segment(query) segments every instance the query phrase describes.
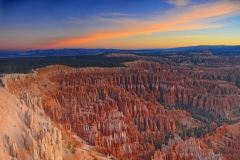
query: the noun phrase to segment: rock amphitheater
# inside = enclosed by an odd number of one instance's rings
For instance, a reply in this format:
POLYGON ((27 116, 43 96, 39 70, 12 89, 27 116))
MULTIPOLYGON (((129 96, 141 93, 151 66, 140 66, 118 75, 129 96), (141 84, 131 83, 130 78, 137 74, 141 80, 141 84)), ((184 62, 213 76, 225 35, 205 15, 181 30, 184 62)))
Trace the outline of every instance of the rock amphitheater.
MULTIPOLYGON (((232 83, 226 80, 224 76, 217 79, 207 77, 202 72, 205 68, 194 70, 184 67, 164 65, 153 62, 139 60, 131 63, 125 68, 100 68, 96 67, 80 69, 57 65, 38 69, 34 73, 24 74, 9 74, 2 77, 5 87, 0 89, 0 159, 23 160, 27 159, 36 160, 110 159, 143 160, 211 160, 240 159, 240 127, 239 123, 232 125, 224 124, 217 128, 216 123, 211 123, 211 129, 206 128, 206 134, 198 138, 196 135, 180 137, 183 125, 189 129, 196 129, 218 117, 228 120, 234 120, 238 117, 231 112, 232 108, 240 106, 240 89, 232 83), (190 105, 197 113, 185 111, 190 105), (166 138, 168 134, 173 134, 175 137, 166 138), (212 119, 207 118, 203 115, 207 113, 212 119), (161 148, 157 148, 156 144, 161 144, 161 148)), ((225 70, 223 69, 212 72, 213 76, 217 76, 225 70)), ((239 78, 239 74, 234 75, 230 78, 239 78)))

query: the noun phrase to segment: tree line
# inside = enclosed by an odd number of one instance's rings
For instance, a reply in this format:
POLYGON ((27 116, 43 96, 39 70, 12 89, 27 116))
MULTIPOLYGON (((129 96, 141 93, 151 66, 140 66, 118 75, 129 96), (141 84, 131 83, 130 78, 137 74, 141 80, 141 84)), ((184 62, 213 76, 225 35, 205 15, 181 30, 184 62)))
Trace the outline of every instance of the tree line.
POLYGON ((83 67, 122 67, 126 66, 122 63, 131 61, 136 60, 136 58, 130 57, 116 57, 118 58, 111 57, 107 57, 103 55, 82 55, 80 56, 58 56, 38 57, 34 57, 14 58, 4 58, 0 59, 0 73, 28 73, 33 69, 45 67, 49 65, 65 65, 71 67, 78 67, 76 68, 83 67))

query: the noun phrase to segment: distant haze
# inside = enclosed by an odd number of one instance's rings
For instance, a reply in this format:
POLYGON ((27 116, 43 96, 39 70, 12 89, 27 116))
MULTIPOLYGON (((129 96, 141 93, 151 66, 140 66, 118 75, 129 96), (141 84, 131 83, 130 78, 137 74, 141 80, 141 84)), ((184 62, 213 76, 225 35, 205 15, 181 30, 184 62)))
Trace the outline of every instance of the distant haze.
POLYGON ((96 55, 108 53, 120 53, 127 54, 125 53, 137 54, 156 55, 173 54, 177 54, 183 52, 211 52, 212 54, 219 55, 240 55, 240 45, 236 46, 225 46, 221 45, 217 46, 209 46, 206 45, 202 46, 190 46, 186 47, 170 48, 164 48, 160 49, 156 48, 150 49, 136 49, 132 50, 124 49, 107 49, 103 48, 95 49, 89 49, 81 48, 77 49, 73 48, 57 49, 35 50, 22 51, 10 52, 0 52, 0 58, 7 58, 26 57, 38 57, 59 56, 68 56, 89 55, 96 55))

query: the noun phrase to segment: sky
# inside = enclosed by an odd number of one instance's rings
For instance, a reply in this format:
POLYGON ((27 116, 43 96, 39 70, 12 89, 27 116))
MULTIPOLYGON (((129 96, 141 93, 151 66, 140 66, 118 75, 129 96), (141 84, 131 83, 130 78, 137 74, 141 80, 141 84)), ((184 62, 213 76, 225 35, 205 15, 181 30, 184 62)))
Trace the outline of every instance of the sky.
POLYGON ((240 45, 240 0, 0 0, 0 51, 18 51, 42 49, 77 48, 104 48, 127 49, 160 48, 169 48, 185 46, 210 45, 240 45))

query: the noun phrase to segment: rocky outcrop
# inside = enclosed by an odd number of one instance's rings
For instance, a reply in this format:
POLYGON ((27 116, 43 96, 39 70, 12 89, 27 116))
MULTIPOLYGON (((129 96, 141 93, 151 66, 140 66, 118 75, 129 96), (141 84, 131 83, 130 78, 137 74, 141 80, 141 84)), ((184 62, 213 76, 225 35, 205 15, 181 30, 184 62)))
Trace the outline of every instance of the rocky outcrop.
MULTIPOLYGON (((65 117, 58 109, 54 111, 47 111, 52 113, 52 118, 60 122, 62 122, 67 130, 75 131, 81 137, 82 137, 93 145, 105 148, 108 153, 118 157, 126 157, 131 158, 135 151, 131 144, 139 145, 139 143, 145 143, 151 139, 155 142, 157 142, 164 139, 164 133, 176 130, 175 129, 175 122, 167 115, 162 107, 157 107, 156 116, 150 117, 152 111, 148 109, 145 104, 138 101, 133 96, 126 93, 117 93, 115 99, 111 98, 109 93, 99 88, 99 91, 90 92, 81 98, 82 97, 75 97, 73 93, 69 102, 73 104, 69 116, 65 117), (104 101, 98 99, 96 95, 102 96, 101 93, 105 93, 103 97, 104 101), (96 99, 92 102, 91 98, 96 99)), ((68 99, 58 95, 57 93, 58 100, 63 104, 69 104, 68 99)), ((79 91, 76 95, 83 95, 87 87, 82 87, 84 92, 79 91)), ((147 145, 148 150, 152 151, 154 149, 154 145, 147 145)), ((118 92, 110 88, 111 92, 118 92)), ((151 153, 146 152, 145 156, 151 153)))
POLYGON ((38 121, 36 120, 37 114, 41 116, 43 115, 37 111, 42 109, 38 108, 43 104, 39 103, 39 98, 28 98, 28 94, 24 94, 20 97, 27 95, 25 100, 21 97, 21 101, 24 101, 28 106, 32 106, 32 108, 29 108, 25 113, 24 120, 27 125, 30 129, 27 130, 25 135, 24 142, 25 148, 31 152, 32 154, 32 158, 30 158, 34 160, 37 159, 41 159, 45 160, 52 159, 61 160, 62 158, 62 140, 61 131, 56 128, 52 127, 48 120, 44 122, 45 121, 38 121))
POLYGON ((10 148, 10 154, 12 157, 16 158, 20 157, 18 155, 19 151, 16 143, 13 143, 10 148))
POLYGON ((25 148, 32 152, 37 148, 37 143, 33 137, 32 138, 31 132, 29 129, 26 134, 26 137, 24 139, 25 148))
MULTIPOLYGON (((35 103, 33 99, 29 97, 23 100, 22 98, 20 101, 15 97, 2 88, 0 88, 1 97, 0 98, 0 159, 4 159, 8 160, 12 159, 16 160, 17 159, 21 160, 30 159, 47 160, 51 159, 62 160, 62 138, 61 131, 53 127, 50 123, 49 118, 46 118, 43 111, 40 107, 41 107, 41 103, 35 103), (35 104, 35 107, 28 107, 33 105, 31 104, 35 104), (26 102, 31 99, 30 103, 26 102)), ((35 99, 39 102, 39 98, 33 98, 35 99)))
POLYGON ((229 160, 234 159, 239 159, 240 157, 240 123, 237 123, 233 125, 229 125, 225 123, 224 123, 219 127, 217 128, 215 133, 211 135, 207 135, 201 139, 201 142, 215 151, 223 150, 225 154, 223 155, 225 159, 229 160), (217 145, 217 144, 221 144, 222 145, 217 145))
MULTIPOLYGON (((53 136, 52 129, 42 125, 38 126, 38 122, 34 119, 35 115, 43 115, 43 109, 49 117, 66 131, 75 133, 90 144, 99 148, 100 152, 119 158, 130 159, 134 158, 143 159, 150 159, 154 152, 155 148, 155 144, 159 142, 163 143, 165 139, 165 135, 170 132, 177 133, 177 127, 187 124, 189 122, 179 120, 177 125, 175 118, 178 110, 188 109, 182 115, 189 117, 193 116, 204 123, 208 123, 217 118, 232 119, 236 119, 236 116, 231 112, 231 108, 240 106, 240 93, 239 89, 236 85, 225 80, 210 79, 202 76, 199 70, 194 70, 190 68, 178 66, 161 65, 158 63, 139 61, 128 68, 114 68, 110 69, 102 68, 95 68, 77 69, 60 66, 52 66, 40 69, 31 75, 24 75, 6 79, 6 83, 8 87, 9 91, 20 97, 22 104, 26 104, 29 108, 29 111, 25 112, 24 121, 31 130, 28 134, 38 143, 37 147, 28 147, 39 157, 43 157, 46 151, 54 151, 38 142, 43 141, 48 145, 49 138, 40 138, 42 134, 48 137, 53 136), (163 107, 171 109, 175 110, 167 110, 163 107)), ((171 156, 183 156, 193 160, 195 155, 189 153, 196 151, 190 150, 188 155, 179 151, 174 155, 173 154, 178 146, 171 148, 171 156)), ((211 132, 216 130, 216 124, 212 123, 210 128, 211 132)), ((185 117, 177 117, 183 120, 185 117)), ((58 147, 58 143, 54 143, 55 146, 58 147)), ((168 153, 161 153, 167 156, 168 153)), ((212 155, 209 151, 207 154, 212 155)))
POLYGON ((25 112, 24 118, 25 122, 29 128, 32 128, 36 122, 36 119, 33 111, 29 109, 29 110, 25 112))
POLYGON ((174 160, 181 160, 185 159, 200 160, 204 159, 213 160, 223 160, 224 158, 219 154, 215 154, 214 155, 213 150, 207 149, 202 149, 199 141, 192 137, 185 141, 184 141, 176 134, 174 138, 174 139, 168 141, 168 145, 162 145, 162 149, 161 151, 159 150, 155 151, 153 156, 150 158, 153 160, 165 160, 169 159, 174 160))

